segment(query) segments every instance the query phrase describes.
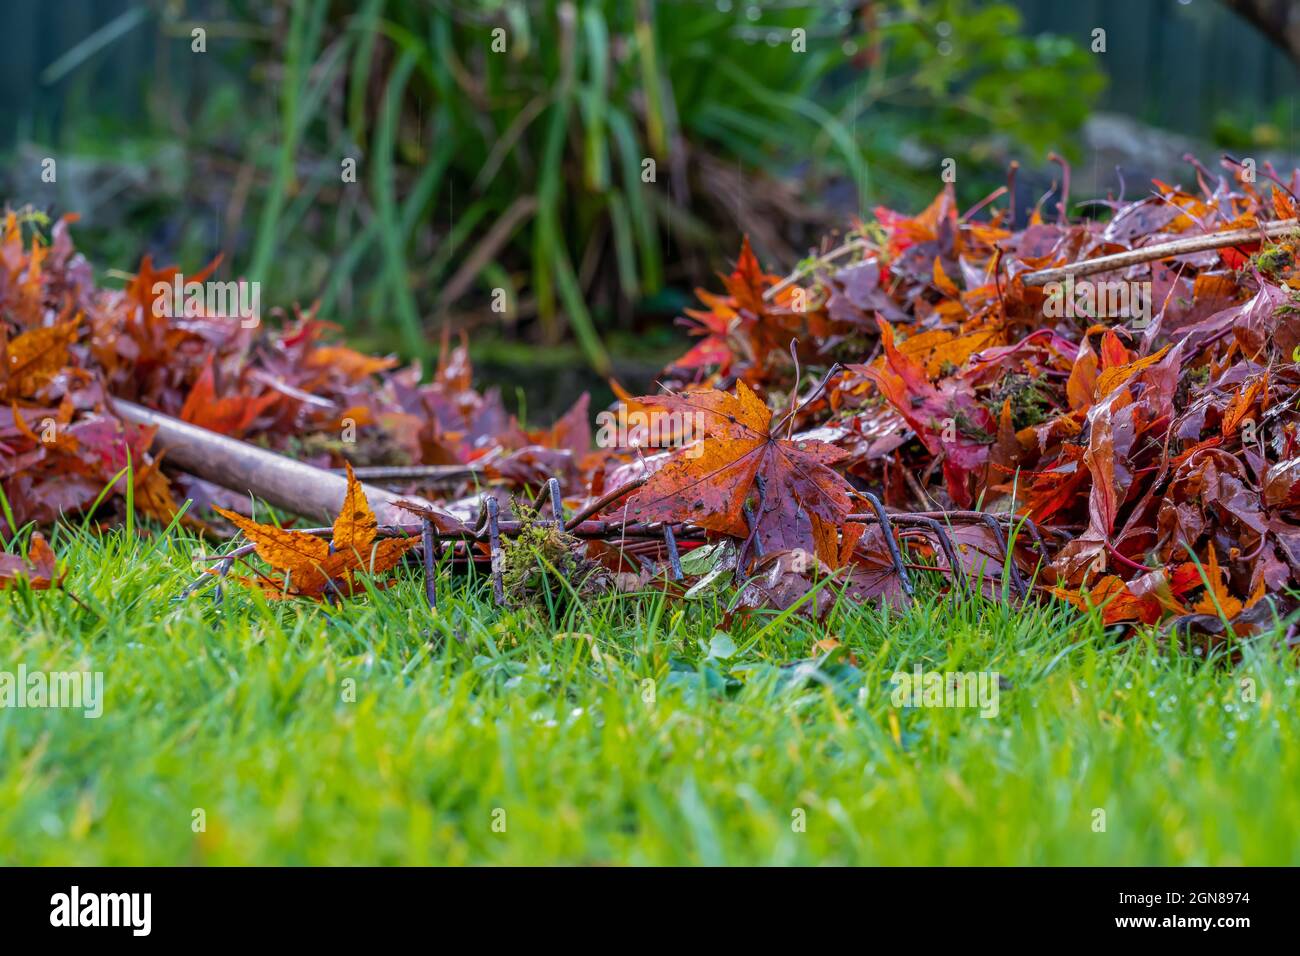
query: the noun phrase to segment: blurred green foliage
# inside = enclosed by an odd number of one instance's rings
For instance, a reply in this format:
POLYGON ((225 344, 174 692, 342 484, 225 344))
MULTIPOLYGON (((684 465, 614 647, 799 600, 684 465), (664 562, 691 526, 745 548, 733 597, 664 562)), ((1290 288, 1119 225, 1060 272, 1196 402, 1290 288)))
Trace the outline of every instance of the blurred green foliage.
POLYGON ((1215 143, 1230 150, 1243 150, 1254 149, 1273 150, 1286 149, 1294 138, 1295 102, 1286 100, 1271 104, 1244 102, 1232 111, 1221 111, 1215 115, 1212 132, 1215 143))
POLYGON ((236 76, 199 90, 165 78, 150 94, 154 123, 172 128, 187 152, 188 196, 225 208, 221 244, 230 270, 265 283, 265 297, 280 304, 321 299, 322 314, 352 326, 369 319, 370 344, 427 356, 444 321, 528 341, 556 342, 568 328, 593 367, 608 367, 603 336, 678 289, 679 296, 734 254, 740 231, 749 232, 767 264, 790 267, 822 232, 881 202, 912 208, 937 192, 942 158, 958 159, 960 192, 973 200, 1000 178, 1009 156, 1036 162, 1051 148, 1070 155, 1072 136, 1104 82, 1085 52, 1061 37, 1023 37, 1012 5, 965 0, 776 4, 634 0, 575 2, 504 0, 278 0, 272 4, 233 0, 198 20, 171 3, 158 3, 150 21, 173 50, 172 69, 183 70, 194 24, 207 25, 210 50, 236 65, 236 76), (356 182, 343 174, 354 159, 356 182))

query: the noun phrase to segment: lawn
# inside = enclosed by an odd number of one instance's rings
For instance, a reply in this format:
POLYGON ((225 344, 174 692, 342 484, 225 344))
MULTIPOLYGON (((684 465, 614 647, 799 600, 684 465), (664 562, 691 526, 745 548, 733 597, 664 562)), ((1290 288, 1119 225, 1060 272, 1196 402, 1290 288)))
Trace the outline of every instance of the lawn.
POLYGON ((0 591, 0 670, 103 671, 105 709, 97 720, 68 709, 0 709, 0 864, 1300 864, 1300 772, 1295 665, 1270 637, 1245 645, 1237 665, 1168 653, 1147 639, 1119 640, 1098 619, 1057 603, 1020 608, 974 599, 958 607, 933 594, 903 613, 842 606, 825 626, 764 612, 719 634, 726 596, 697 602, 626 594, 568 609, 497 610, 483 580, 441 575, 437 615, 428 612, 419 568, 400 568, 396 586, 334 607, 271 601, 233 584, 218 608, 207 592, 178 602, 201 544, 185 532, 104 535, 64 526, 52 542, 69 571, 64 592, 0 591), (891 676, 918 666, 930 671, 997 671, 1003 680, 996 717, 971 708, 896 708, 891 676), (813 643, 831 636, 843 646, 819 657, 813 643))

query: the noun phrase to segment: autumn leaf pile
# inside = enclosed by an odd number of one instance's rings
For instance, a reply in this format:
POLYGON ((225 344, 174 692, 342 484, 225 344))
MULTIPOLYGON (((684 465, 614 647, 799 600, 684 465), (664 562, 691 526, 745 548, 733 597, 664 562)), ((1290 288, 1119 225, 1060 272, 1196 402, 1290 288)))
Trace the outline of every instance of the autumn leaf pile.
MULTIPOLYGON (((540 482, 554 472, 578 481, 574 459, 591 444, 585 398, 556 426, 530 435, 506 412, 497 392, 473 392, 466 349, 446 349, 433 381, 422 385, 419 366, 400 367, 394 358, 363 355, 332 340, 331 327, 308 312, 251 329, 233 316, 194 314, 173 317, 155 314, 153 289, 157 283, 171 284, 178 268, 156 269, 147 256, 122 290, 96 287, 89 264, 74 251, 66 219, 53 225, 48 242, 17 213, 7 213, 0 228, 0 486, 10 511, 0 513, 0 533, 6 541, 27 524, 47 525, 63 514, 74 515, 99 503, 100 518, 121 510, 130 479, 135 503, 144 514, 165 522, 175 517, 179 502, 193 498, 196 516, 214 505, 246 512, 247 497, 163 466, 151 452, 152 431, 124 421, 113 414, 112 398, 135 401, 191 423, 326 467, 341 467, 346 457, 361 464, 476 464, 490 478, 517 483, 540 482)), ((201 282, 217 267, 215 263, 185 281, 201 282)))
MULTIPOLYGON (((1026 229, 1011 231, 999 211, 980 221, 961 215, 947 190, 916 218, 877 209, 875 222, 860 225, 857 262, 824 266, 796 287, 763 273, 747 248, 726 283, 726 296, 700 293, 708 309, 689 314, 698 343, 663 379, 675 391, 701 383, 763 390, 777 408, 790 409, 810 377, 837 360, 847 366, 825 392, 793 413, 804 437, 824 440, 816 455, 840 468, 856 487, 874 490, 898 512, 979 508, 1025 516, 1065 540, 1049 566, 1039 570, 1039 584, 1078 604, 1100 604, 1108 622, 1239 618, 1247 628, 1270 622, 1300 578, 1300 449, 1295 401, 1300 375, 1300 276, 1295 257, 1300 235, 1166 258, 1090 277, 1149 289, 1150 321, 1051 307, 1052 290, 1025 284, 1025 273, 1176 239, 1295 218, 1297 177, 1264 188, 1199 171, 1195 193, 1155 181, 1150 195, 1131 203, 1109 202, 1109 216, 1088 221, 1047 221, 1036 211, 1026 229), (806 378, 795 384, 796 361, 806 378)), ((804 539, 824 554, 815 526, 804 539)))
MULTIPOLYGON (((875 495, 895 514, 946 512, 963 571, 998 585, 1004 553, 974 511, 1031 518, 1054 546, 1047 564, 1017 536, 1009 571, 1079 606, 1102 604, 1107 622, 1232 621, 1249 630, 1294 606, 1285 593, 1300 583, 1300 443, 1295 398, 1300 378, 1300 235, 1151 260, 1088 279, 1143 290, 1151 309, 1146 324, 1082 301, 1065 311, 1051 289, 1024 282, 1027 273, 1167 241, 1295 218, 1300 177, 1254 184, 1197 167, 1193 190, 1156 182, 1144 198, 1093 203, 1094 219, 1033 216, 1016 230, 1005 207, 989 201, 965 216, 947 189, 916 217, 878 208, 834 254, 813 259, 794 282, 766 273, 747 244, 730 274, 682 319, 696 341, 662 376, 663 394, 636 398, 618 388, 617 420, 659 414, 699 423, 700 431, 662 450, 606 440, 594 449, 586 395, 553 428, 525 429, 495 394, 475 391, 466 347, 447 345, 432 374, 337 345, 327 324, 308 310, 249 331, 225 316, 155 317, 149 290, 175 273, 145 261, 123 290, 98 289, 60 222, 45 244, 10 213, 0 243, 0 392, 0 482, 18 527, 89 507, 110 480, 120 500, 129 455, 137 508, 164 520, 188 497, 200 516, 216 503, 275 569, 289 543, 247 526, 245 498, 175 471, 149 453, 151 435, 115 419, 108 396, 119 396, 320 465, 427 463, 471 466, 477 473, 452 490, 410 486, 474 523, 484 489, 508 511, 555 475, 571 508, 633 482, 635 490, 610 502, 596 518, 694 527, 726 552, 745 603, 789 606, 831 575, 856 599, 901 600, 903 591, 879 525, 848 519, 875 495), (348 422, 357 428, 354 445, 338 438, 348 422), (39 432, 53 419, 54 441, 39 432)), ((362 554, 375 545, 335 526, 336 547, 294 540, 306 564, 294 591, 316 597, 363 565, 326 569, 336 554, 362 554)), ((658 546, 629 558, 598 542, 585 546, 612 570, 662 578, 666 555, 658 546)), ((921 535, 907 556, 956 577, 932 541, 921 535)))

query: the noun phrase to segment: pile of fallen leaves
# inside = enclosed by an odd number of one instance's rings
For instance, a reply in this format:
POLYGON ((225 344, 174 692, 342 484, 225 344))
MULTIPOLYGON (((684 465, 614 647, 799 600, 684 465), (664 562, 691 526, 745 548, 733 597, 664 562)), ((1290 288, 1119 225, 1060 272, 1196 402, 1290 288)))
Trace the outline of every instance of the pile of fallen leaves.
MULTIPOLYGON (((1009 230, 1000 211, 981 221, 960 214, 948 190, 914 219, 880 208, 873 223, 859 226, 857 262, 817 268, 805 283, 791 285, 763 272, 746 248, 722 296, 700 293, 708 309, 689 315, 700 341, 666 376, 669 389, 704 383, 762 389, 777 408, 791 408, 804 437, 817 437, 816 456, 899 511, 976 509, 1016 513, 1068 538, 1038 580, 1075 604, 1103 604, 1105 620, 1152 623, 1172 614, 1212 632, 1223 619, 1237 619, 1239 632, 1271 624, 1300 578, 1300 448, 1295 397, 1300 378, 1300 233, 1142 262, 1053 289, 1026 284, 1026 273, 1183 238, 1295 219, 1297 174, 1266 189, 1198 169, 1196 194, 1156 181, 1150 195, 1133 202, 1107 201, 1112 214, 1099 220, 1048 222, 1036 210, 1025 230, 1009 230), (847 366, 819 396, 798 406, 798 370, 817 372, 836 360, 847 366), (1150 304, 1107 315, 1103 295, 1119 283, 1150 304)), ((835 540, 822 537, 818 521, 843 516, 843 498, 830 490, 811 496, 783 481, 782 497, 833 507, 828 514, 811 507, 804 542, 831 559, 835 540)), ((810 467, 796 470, 802 479, 820 474, 810 467)))
MULTIPOLYGON (((623 487, 592 519, 690 531, 674 586, 688 594, 726 569, 740 585, 740 604, 790 606, 831 577, 850 599, 905 600, 894 538, 862 515, 874 496, 892 516, 939 516, 959 548, 949 556, 914 525, 907 566, 978 578, 995 594, 1005 573, 1080 605, 1103 604, 1106 622, 1183 620, 1212 632, 1228 620, 1241 632, 1265 626, 1294 605, 1284 594, 1300 581, 1300 452, 1295 397, 1300 378, 1300 234, 1148 259, 1055 288, 1025 281, 1033 272, 1180 239, 1294 219, 1300 172, 1258 185, 1196 166, 1194 191, 1160 183, 1137 201, 1105 200, 1096 219, 1045 218, 1038 209, 1018 231, 994 196, 962 215, 949 188, 913 218, 883 208, 790 280, 765 273, 747 244, 721 293, 699 291, 703 306, 683 318, 698 341, 662 378, 665 394, 637 398, 623 392, 595 449, 586 395, 553 428, 527 429, 506 411, 498 394, 474 390, 467 348, 446 343, 432 374, 337 345, 327 324, 308 311, 250 329, 228 316, 157 317, 150 290, 175 274, 145 261, 123 290, 97 288, 60 221, 47 242, 10 212, 0 238, 0 481, 7 504, 2 533, 91 507, 120 508, 129 479, 137 508, 161 521, 175 517, 178 500, 193 499, 195 521, 214 503, 255 542, 244 496, 183 474, 150 455, 151 434, 112 416, 110 395, 321 465, 459 465, 467 471, 455 487, 408 484, 473 526, 481 523, 483 494, 495 496, 505 518, 539 499, 547 478, 559 478, 567 507, 585 508, 623 487), (992 514, 1030 519, 1053 548, 1030 548, 1014 533, 1009 562, 998 532, 976 519, 992 514), (656 416, 675 424, 654 449, 637 431, 656 416), (1116 315, 1114 291, 1127 295, 1127 309, 1116 315)), ((667 577, 667 547, 588 539, 582 559, 640 585, 667 577)), ((290 585, 291 592, 323 596, 361 564, 290 585)), ((315 568, 358 546, 345 529, 343 546, 309 545, 315 568)))
MULTIPOLYGON (((123 290, 97 288, 89 266, 73 249, 66 218, 54 224, 47 243, 29 216, 8 212, 0 229, 0 482, 8 507, 0 516, 0 532, 6 540, 30 523, 41 525, 97 505, 107 519, 123 502, 130 479, 136 505, 146 515, 168 522, 178 513, 178 501, 193 499, 195 514, 218 502, 231 510, 247 510, 246 497, 160 465, 150 453, 153 432, 117 418, 110 399, 127 399, 219 433, 246 440, 321 467, 341 467, 346 460, 369 465, 472 464, 486 477, 523 485, 559 472, 577 482, 576 458, 591 445, 585 397, 555 427, 529 434, 507 413, 497 392, 475 393, 465 348, 445 349, 432 382, 422 384, 419 365, 399 368, 396 358, 367 356, 329 340, 333 328, 310 313, 298 313, 275 329, 265 322, 254 327, 234 316, 204 314, 198 302, 182 316, 158 315, 153 289, 158 282, 170 287, 178 268, 156 269, 147 257, 123 290)), ((204 282, 218 262, 184 280, 204 282)))

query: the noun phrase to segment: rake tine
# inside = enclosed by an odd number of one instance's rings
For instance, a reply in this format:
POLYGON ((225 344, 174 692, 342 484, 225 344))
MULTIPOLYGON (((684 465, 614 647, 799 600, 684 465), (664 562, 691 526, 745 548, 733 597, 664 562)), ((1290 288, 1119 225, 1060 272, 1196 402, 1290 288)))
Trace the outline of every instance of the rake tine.
POLYGON ((213 589, 212 596, 212 606, 216 609, 220 609, 221 602, 225 600, 226 595, 224 590, 221 586, 226 579, 226 575, 230 573, 230 568, 235 567, 235 559, 227 557, 217 563, 217 587, 213 589))
MULTIPOLYGON (((171 599, 173 603, 179 602, 188 598, 205 586, 215 582, 219 583, 219 577, 214 579, 214 573, 206 571, 183 588, 180 593, 171 599)), ((222 555, 213 566, 213 570, 223 577, 225 573, 222 569, 224 562, 228 571, 229 564, 233 563, 233 559, 222 555)))
POLYGON ((639 488, 648 481, 649 475, 644 475, 607 492, 595 501, 590 503, 579 510, 566 524, 566 530, 571 530, 579 525, 592 516, 598 514, 605 508, 639 488))
POLYGON ((1023 601, 1028 595, 1028 591, 1016 565, 1014 555, 1010 553, 1006 537, 1003 533, 1001 525, 995 516, 981 513, 980 518, 990 529, 994 535, 1000 548, 1005 556, 1013 584, 1019 596, 1023 601))
POLYGON ((422 534, 423 556, 425 572, 425 593, 431 612, 436 612, 437 607, 436 603, 435 552, 437 546, 432 523, 428 518, 423 518, 422 523, 422 534))
POLYGON ((499 531, 499 505, 495 497, 487 496, 485 503, 487 519, 493 589, 495 603, 499 606, 505 605, 505 600, 503 580, 503 571, 504 555, 501 548, 501 541, 499 531))
POLYGON ((217 580, 213 595, 212 602, 214 609, 219 609, 222 605, 224 597, 223 584, 224 579, 230 571, 233 565, 233 558, 226 558, 217 564, 218 571, 217 580))
POLYGON ((188 584, 176 595, 170 599, 172 603, 178 603, 185 600, 201 589, 203 585, 212 583, 211 576, 206 572, 195 580, 188 584))
MULTIPOLYGON (((1072 535, 1059 529, 1050 527, 1040 528, 1029 518, 1010 515, 1001 515, 1001 519, 1006 522, 1009 528, 1014 526, 1018 522, 1022 522, 1029 530, 1036 543, 1044 542, 1044 533, 1060 540, 1071 541, 1072 535)), ((984 514, 980 512, 956 510, 948 512, 921 512, 920 516, 956 521, 963 520, 983 520, 984 514)), ((1050 553, 1044 548, 1041 552, 1045 559, 1050 559, 1050 553)))
POLYGON ((858 493, 869 502, 881 527, 882 535, 888 548, 894 569, 900 580, 900 584, 906 594, 910 597, 914 596, 914 589, 906 568, 902 560, 901 553, 894 535, 894 530, 892 525, 881 501, 875 494, 867 492, 858 493))
POLYGON ((678 549, 671 524, 665 523, 663 527, 665 545, 667 550, 669 561, 673 574, 673 580, 681 580, 683 576, 678 549))
POLYGON ((555 526, 560 532, 565 530, 564 510, 560 485, 558 479, 551 477, 547 482, 555 526))
POLYGON ((326 599, 331 607, 341 607, 343 603, 343 596, 335 580, 331 578, 327 578, 328 589, 326 592, 326 599))
POLYGON ((943 551, 955 578, 959 585, 968 590, 970 586, 964 570, 957 556, 956 550, 951 539, 940 522, 934 519, 916 516, 896 516, 894 520, 900 525, 911 524, 924 528, 934 535, 943 551))
POLYGON ((1007 521, 1009 531, 1018 523, 1023 525, 1028 531, 1043 562, 1048 564, 1051 560, 1051 556, 1047 549, 1046 543, 1037 526, 1032 520, 1027 517, 1017 519, 1009 514, 1007 521))
POLYGON ((657 564, 644 555, 633 551, 624 552, 639 564, 643 571, 649 574, 653 574, 657 564))
POLYGON ((756 558, 761 559, 763 555, 763 545, 757 538, 757 520, 753 511, 747 503, 742 508, 742 512, 749 530, 749 534, 740 545, 737 555, 737 568, 746 568, 749 564, 749 554, 752 549, 756 558))
POLYGON ((749 563, 749 553, 751 549, 756 557, 760 559, 765 555, 762 543, 758 537, 758 524, 766 508, 766 483, 762 475, 755 475, 755 482, 758 492, 757 510, 753 510, 746 504, 742 506, 742 511, 749 529, 749 533, 739 549, 737 567, 742 568, 747 567, 749 563))
MULTIPOLYGON (((753 536, 756 525, 756 521, 754 513, 748 504, 742 505, 742 512, 750 531, 751 538, 753 536)), ((755 539, 753 543, 758 556, 762 558, 762 547, 761 543, 755 539)))
MULTIPOLYGON (((768 509, 767 504, 767 486, 765 478, 761 475, 755 475, 755 484, 758 490, 758 498, 756 508, 754 512, 754 522, 751 533, 755 539, 755 545, 760 544, 757 540, 757 523, 761 520, 768 509)), ((761 546, 757 549, 760 557, 762 556, 761 546)))

